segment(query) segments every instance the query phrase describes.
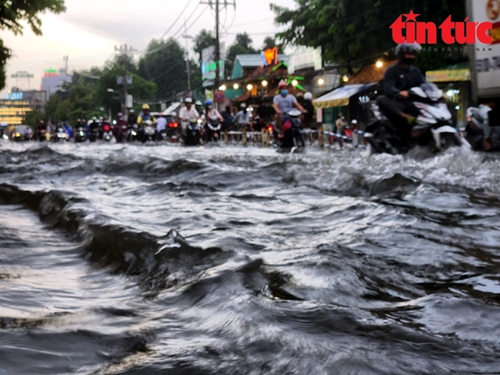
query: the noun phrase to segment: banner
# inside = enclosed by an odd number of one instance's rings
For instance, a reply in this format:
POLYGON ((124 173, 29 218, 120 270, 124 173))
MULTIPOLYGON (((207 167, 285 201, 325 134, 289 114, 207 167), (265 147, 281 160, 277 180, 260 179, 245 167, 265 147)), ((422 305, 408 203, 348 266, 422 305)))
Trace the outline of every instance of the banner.
MULTIPOLYGON (((217 67, 215 61, 215 46, 210 46, 202 51, 202 64, 201 62, 202 79, 203 81, 215 79, 215 73, 217 67)), ((225 57, 225 44, 221 42, 220 47, 219 75, 219 78, 224 79, 224 75, 225 63, 224 65, 225 57)))

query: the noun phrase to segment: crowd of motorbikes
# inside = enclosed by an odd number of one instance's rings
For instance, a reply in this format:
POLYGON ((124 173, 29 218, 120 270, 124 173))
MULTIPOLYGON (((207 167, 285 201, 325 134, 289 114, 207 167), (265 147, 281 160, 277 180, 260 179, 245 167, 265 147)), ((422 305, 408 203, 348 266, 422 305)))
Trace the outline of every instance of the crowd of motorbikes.
MULTIPOLYGON (((479 108, 471 107, 467 112, 467 127, 461 132, 456 125, 456 117, 444 98, 442 91, 433 83, 426 83, 410 90, 411 99, 419 110, 420 114, 412 128, 410 141, 402 142, 390 122, 380 109, 376 101, 364 103, 365 120, 359 122, 365 125, 364 138, 366 143, 370 145, 372 153, 402 154, 417 146, 426 147, 436 152, 445 150, 451 147, 462 147, 483 150, 484 132, 484 119, 480 114, 479 108)), ((155 122, 146 121, 141 124, 122 122, 112 124, 105 119, 94 119, 87 125, 85 121, 80 121, 73 127, 61 122, 54 126, 40 126, 35 134, 29 131, 23 136, 18 131, 13 134, 12 140, 32 140, 62 142, 72 141, 76 143, 101 141, 123 143, 127 142, 152 143, 163 142, 180 143, 186 146, 193 146, 220 142, 225 131, 242 130, 251 130, 236 124, 229 126, 217 119, 204 121, 201 117, 189 121, 182 132, 182 127, 175 115, 166 117, 166 128, 158 132, 155 122)), ((301 118, 302 112, 296 108, 283 115, 281 127, 277 126, 276 119, 253 119, 259 122, 258 129, 269 138, 270 142, 280 151, 295 152, 303 150, 306 145, 301 118)), ((493 151, 500 151, 500 124, 489 122, 491 126, 498 126, 493 133, 493 151)))

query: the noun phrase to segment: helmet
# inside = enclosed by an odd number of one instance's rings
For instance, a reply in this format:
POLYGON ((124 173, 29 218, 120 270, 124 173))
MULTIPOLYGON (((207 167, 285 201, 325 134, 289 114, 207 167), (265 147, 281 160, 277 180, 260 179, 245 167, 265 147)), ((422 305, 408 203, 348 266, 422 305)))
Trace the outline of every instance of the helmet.
POLYGON ((420 44, 416 43, 408 43, 404 42, 406 43, 400 44, 396 47, 396 56, 397 54, 399 60, 403 60, 404 59, 406 54, 417 54, 421 51, 421 47, 420 44))
POLYGON ((131 108, 130 113, 134 113, 136 112, 132 109, 131 108))
POLYGON ((267 96, 264 96, 262 100, 264 104, 265 103, 269 103, 271 102, 271 98, 270 97, 266 95, 267 96))
POLYGON ((144 104, 142 107, 143 110, 150 110, 150 106, 148 104, 144 104))
POLYGON ((188 98, 190 97, 186 98, 185 98, 184 102, 187 103, 192 103, 192 101, 193 103, 192 98, 188 98))
POLYGON ((240 108, 244 109, 245 107, 246 109, 246 104, 245 103, 241 103, 240 106, 240 108))
POLYGON ((288 87, 288 83, 284 80, 281 80, 279 83, 278 88, 284 87, 288 87))
POLYGON ((121 113, 117 113, 119 114, 116 116, 121 117, 123 116, 123 113, 119 112, 121 113))
POLYGON ((205 102, 205 105, 209 106, 207 105, 213 105, 213 101, 209 99, 208 98, 205 102))
POLYGON ((358 123, 356 119, 353 119, 351 122, 351 124, 356 125, 358 123))
POLYGON ((308 100, 312 100, 313 96, 312 93, 308 92, 306 94, 305 92, 304 99, 308 100))
POLYGON ((199 101, 196 101, 195 105, 198 106, 202 106, 202 102, 198 100, 199 101))

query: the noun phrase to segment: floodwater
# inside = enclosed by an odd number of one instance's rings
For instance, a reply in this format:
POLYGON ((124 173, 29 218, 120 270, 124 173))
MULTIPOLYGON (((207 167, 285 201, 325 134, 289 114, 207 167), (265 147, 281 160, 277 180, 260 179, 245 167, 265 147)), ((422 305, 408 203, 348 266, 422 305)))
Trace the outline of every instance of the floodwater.
POLYGON ((271 149, 228 147, 189 148, 134 145, 17 144, 0 142, 0 375, 63 374, 305 374, 500 374, 500 157, 454 150, 433 157, 418 151, 409 156, 369 155, 360 150, 322 151, 311 148, 301 155, 282 155, 271 149))

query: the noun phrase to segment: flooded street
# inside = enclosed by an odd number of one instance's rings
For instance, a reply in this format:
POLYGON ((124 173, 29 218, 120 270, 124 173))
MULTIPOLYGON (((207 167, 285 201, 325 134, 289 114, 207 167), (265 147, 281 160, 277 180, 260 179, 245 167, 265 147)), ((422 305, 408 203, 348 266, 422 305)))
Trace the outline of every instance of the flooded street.
POLYGON ((280 155, 272 149, 229 147, 182 148, 170 146, 10 143, 0 143, 0 375, 23 374, 301 374, 492 374, 500 372, 500 169, 499 156, 453 150, 433 157, 418 151, 406 156, 374 155, 359 150, 321 151, 311 147, 299 155, 280 155))

